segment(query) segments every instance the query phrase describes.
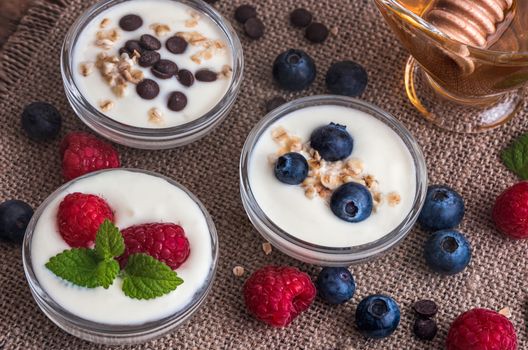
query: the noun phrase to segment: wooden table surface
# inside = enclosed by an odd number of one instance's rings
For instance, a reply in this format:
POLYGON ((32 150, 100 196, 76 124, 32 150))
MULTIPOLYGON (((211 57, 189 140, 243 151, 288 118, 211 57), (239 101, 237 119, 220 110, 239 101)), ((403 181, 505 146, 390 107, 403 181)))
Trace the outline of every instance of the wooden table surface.
POLYGON ((0 48, 1 48, 9 36, 15 31, 20 19, 25 13, 30 4, 35 0, 0 0, 0 48))

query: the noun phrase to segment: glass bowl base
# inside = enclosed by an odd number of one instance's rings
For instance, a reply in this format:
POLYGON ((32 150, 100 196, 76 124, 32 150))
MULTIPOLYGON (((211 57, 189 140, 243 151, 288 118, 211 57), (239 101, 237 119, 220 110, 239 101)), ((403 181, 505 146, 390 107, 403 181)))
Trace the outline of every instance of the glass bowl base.
POLYGON ((502 95, 481 99, 466 99, 451 95, 440 87, 427 75, 414 58, 410 57, 407 62, 405 69, 405 86, 408 98, 414 106, 418 109, 425 119, 445 130, 462 133, 478 133, 488 131, 507 123, 521 108, 524 96, 523 88, 502 95))

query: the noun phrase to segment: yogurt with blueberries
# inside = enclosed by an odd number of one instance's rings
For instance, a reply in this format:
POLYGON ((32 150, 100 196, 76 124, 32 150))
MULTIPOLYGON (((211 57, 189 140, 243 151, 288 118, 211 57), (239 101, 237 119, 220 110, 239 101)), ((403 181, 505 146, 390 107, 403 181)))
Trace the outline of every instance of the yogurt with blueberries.
POLYGON ((74 81, 80 92, 90 105, 112 119, 126 125, 142 128, 168 128, 191 122, 205 115, 218 104, 227 93, 232 80, 233 55, 226 35, 216 23, 205 14, 176 0, 129 0, 113 5, 95 16, 81 32, 73 50, 74 81))
POLYGON ((298 109, 280 118, 263 130, 248 157, 248 181, 256 203, 271 222, 290 235, 305 242, 319 246, 336 248, 356 246, 373 242, 385 236, 398 227, 411 212, 417 189, 416 170, 412 155, 400 136, 382 121, 362 111, 339 105, 321 105, 298 109))
POLYGON ((112 170, 83 178, 74 182, 51 200, 43 210, 36 223, 31 240, 31 262, 33 270, 40 286, 55 302, 68 312, 85 320, 108 325, 139 325, 168 317, 189 307, 195 300, 196 296, 206 289, 209 284, 214 263, 212 239, 207 220, 200 206, 186 192, 162 178, 144 173, 126 170, 112 170), (174 270, 184 282, 171 292, 160 297, 144 300, 128 297, 123 292, 123 279, 119 275, 107 289, 102 287, 88 288, 78 286, 58 277, 46 265, 51 258, 64 251, 72 248, 59 232, 58 221, 59 206, 72 193, 96 195, 106 202, 113 212, 115 225, 123 232, 127 228, 148 223, 173 223, 183 227, 191 251, 185 261, 174 270))

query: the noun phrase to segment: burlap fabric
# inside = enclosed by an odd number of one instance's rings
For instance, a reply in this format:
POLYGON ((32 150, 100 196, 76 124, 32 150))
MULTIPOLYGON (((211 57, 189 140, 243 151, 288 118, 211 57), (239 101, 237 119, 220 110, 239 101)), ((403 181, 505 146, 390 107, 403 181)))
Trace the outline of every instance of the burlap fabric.
MULTIPOLYGON (((156 171, 179 180, 199 196, 213 216, 219 232, 221 249, 218 276, 207 303, 190 322, 163 338, 132 349, 442 349, 450 322, 461 312, 476 306, 498 309, 508 305, 513 311, 513 320, 520 339, 519 349, 528 349, 527 324, 528 242, 516 243, 499 238, 490 222, 490 209, 497 194, 517 179, 499 163, 499 149, 528 128, 525 112, 507 126, 487 134, 467 136, 442 132, 423 121, 403 96, 402 70, 406 53, 396 41, 370 0, 325 1, 305 0, 302 4, 313 10, 318 20, 339 28, 339 34, 322 45, 308 45, 301 32, 290 29, 286 14, 301 3, 295 0, 258 0, 259 14, 268 27, 264 40, 251 42, 242 37, 246 59, 246 76, 240 97, 229 118, 205 139, 183 148, 167 151, 148 152, 119 147, 124 165, 156 171), (320 74, 310 90, 286 96, 290 99, 301 96, 324 93, 324 73, 332 61, 346 58, 361 62, 369 72, 369 87, 363 98, 391 112, 410 128, 421 144, 426 155, 432 182, 452 185, 465 196, 468 210, 462 226, 474 247, 474 259, 466 271, 456 277, 441 277, 428 271, 422 258, 423 232, 415 229, 401 246, 378 260, 352 268, 358 287, 354 300, 343 306, 333 307, 318 301, 287 329, 272 329, 256 321, 246 313, 241 295, 244 278, 236 278, 231 271, 235 265, 243 265, 249 273, 267 264, 285 264, 297 266, 315 276, 319 268, 301 264, 276 251, 265 257, 261 247, 262 239, 252 227, 241 205, 238 188, 238 163, 240 151, 246 136, 255 123, 264 115, 263 101, 279 92, 271 82, 271 63, 278 53, 289 47, 305 48, 316 60, 320 74), (402 307, 402 324, 391 338, 381 341, 365 341, 354 328, 354 309, 361 298, 372 293, 386 293, 395 297, 402 307), (419 298, 432 298, 441 305, 437 319, 441 329, 434 342, 424 343, 414 339, 411 330, 414 317, 409 305, 419 298)), ((34 100, 46 100, 56 105, 64 115, 63 134, 71 130, 86 129, 69 108, 63 92, 59 66, 59 49, 66 30, 74 20, 93 1, 59 0, 54 2, 37 2, 5 47, 2 62, 0 170, 0 199, 20 198, 36 206, 62 183, 57 141, 45 144, 30 142, 20 129, 19 116, 23 105, 34 100)), ((16 245, 0 243, 0 349, 104 349, 68 335, 55 326, 40 312, 30 294, 22 269, 20 248, 16 245)), ((240 1, 220 0, 218 7, 229 19, 240 1)))

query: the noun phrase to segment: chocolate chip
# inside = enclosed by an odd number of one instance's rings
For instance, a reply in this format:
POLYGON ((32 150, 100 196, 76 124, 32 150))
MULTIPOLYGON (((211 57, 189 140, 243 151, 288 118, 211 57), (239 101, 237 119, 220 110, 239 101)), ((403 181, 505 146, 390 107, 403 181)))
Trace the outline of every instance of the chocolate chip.
POLYGON ((184 86, 189 87, 193 85, 195 81, 195 79, 193 73, 188 70, 184 69, 183 69, 178 72, 177 77, 178 81, 184 86))
POLYGON ((436 303, 434 301, 430 300, 422 300, 418 301, 413 304, 413 308, 418 315, 419 316, 423 318, 430 318, 434 316, 438 312, 438 308, 436 303))
POLYGON ((328 37, 329 33, 328 29, 324 24, 315 22, 311 24, 306 28, 306 30, 305 37, 310 41, 314 43, 321 43, 325 41, 328 37))
POLYGON ((153 98, 157 97, 160 91, 159 85, 153 80, 149 79, 144 79, 136 85, 136 91, 141 98, 148 100, 155 99, 153 98))
POLYGON ((186 107, 187 103, 187 97, 181 92, 172 92, 169 97, 168 104, 168 108, 173 111, 180 111, 184 109, 186 107))
POLYGON ((428 341, 433 340, 437 333, 438 329, 437 325, 435 321, 431 319, 416 319, 413 327, 413 331, 417 338, 419 339, 428 341))
POLYGON ((265 104, 266 112, 268 113, 282 105, 286 103, 287 102, 283 97, 279 96, 276 96, 266 102, 265 104))
POLYGON ((161 47, 161 43, 158 39, 153 36, 148 34, 145 34, 141 36, 139 41, 141 46, 146 50, 154 50, 152 51, 159 50, 161 47))
POLYGON ((119 22, 119 25, 123 30, 128 31, 134 31, 141 27, 143 25, 143 21, 141 17, 137 15, 131 14, 130 14, 121 18, 119 22))
POLYGON ((138 64, 142 67, 150 67, 156 64, 160 59, 160 55, 158 52, 154 51, 144 51, 138 60, 138 64))
POLYGON ((260 19, 256 18, 250 18, 245 22, 244 27, 245 32, 249 37, 253 39, 257 39, 261 38, 264 34, 265 28, 263 23, 260 19))
POLYGON ((236 8, 234 16, 237 21, 243 24, 248 20, 251 18, 255 18, 257 15, 257 11, 255 7, 251 5, 242 5, 236 8))
POLYGON ((136 51, 141 54, 144 50, 140 44, 141 43, 137 40, 128 40, 125 44, 125 49, 129 55, 130 56, 132 55, 134 51, 136 51))
POLYGON ((307 10, 303 8, 298 8, 291 12, 290 17, 290 21, 293 26, 301 28, 304 28, 311 24, 313 17, 312 13, 307 10))
POLYGON ((151 70, 154 76, 155 76, 161 79, 168 79, 174 76, 178 72, 178 68, 176 64, 176 63, 166 59, 161 59, 153 66, 151 70))
POLYGON ((171 53, 178 54, 182 54, 186 50, 188 45, 187 41, 183 38, 179 36, 173 36, 166 41, 166 47, 171 53))
POLYGON ((195 73, 195 76, 196 80, 203 82, 213 82, 217 80, 217 73, 207 69, 201 69, 195 73))
POLYGON ((214 4, 219 1, 217 0, 203 0, 207 3, 210 4, 214 4))

